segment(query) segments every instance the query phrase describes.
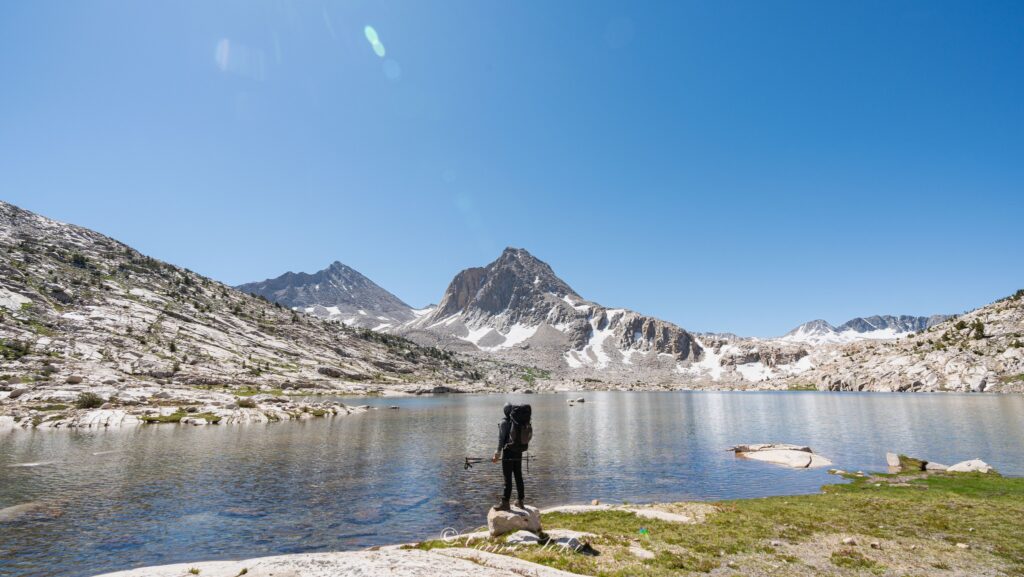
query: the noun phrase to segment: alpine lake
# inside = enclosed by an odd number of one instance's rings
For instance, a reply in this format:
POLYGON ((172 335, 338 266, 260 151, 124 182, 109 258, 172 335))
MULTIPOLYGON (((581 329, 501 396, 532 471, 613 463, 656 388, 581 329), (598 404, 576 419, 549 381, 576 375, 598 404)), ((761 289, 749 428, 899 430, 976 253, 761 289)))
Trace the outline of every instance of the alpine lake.
POLYGON ((740 443, 782 442, 808 445, 846 471, 884 471, 887 450, 949 464, 979 456, 1005 475, 1024 476, 1024 397, 991 395, 795 392, 600 392, 521 395, 435 395, 415 397, 339 399, 349 404, 377 406, 366 414, 259 425, 206 426, 150 425, 120 430, 12 431, 0 434, 0 509, 24 505, 24 513, 0 519, 0 576, 85 576, 137 566, 318 551, 346 550, 436 538, 447 528, 465 532, 481 526, 502 485, 500 466, 486 461, 465 469, 465 457, 489 458, 497 446, 497 426, 505 402, 532 404, 534 434, 526 476, 527 502, 542 507, 592 501, 633 503, 728 499, 818 492, 822 485, 844 481, 821 468, 797 470, 738 458, 727 448, 740 443))

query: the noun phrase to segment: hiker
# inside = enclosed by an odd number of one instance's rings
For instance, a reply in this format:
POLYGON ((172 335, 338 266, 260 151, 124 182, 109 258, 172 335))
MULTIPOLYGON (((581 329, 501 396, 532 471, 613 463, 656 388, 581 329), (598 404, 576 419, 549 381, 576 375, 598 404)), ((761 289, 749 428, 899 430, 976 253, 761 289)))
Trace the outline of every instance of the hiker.
POLYGON ((504 418, 499 424, 499 438, 498 449, 492 457, 492 462, 496 464, 500 457, 502 461, 502 470, 504 478, 504 491, 501 503, 494 508, 501 511, 509 511, 513 475, 515 479, 517 494, 516 507, 522 510, 524 497, 524 484, 522 470, 523 454, 528 448, 528 444, 532 437, 531 414, 532 410, 530 405, 513 405, 507 402, 503 408, 504 418))

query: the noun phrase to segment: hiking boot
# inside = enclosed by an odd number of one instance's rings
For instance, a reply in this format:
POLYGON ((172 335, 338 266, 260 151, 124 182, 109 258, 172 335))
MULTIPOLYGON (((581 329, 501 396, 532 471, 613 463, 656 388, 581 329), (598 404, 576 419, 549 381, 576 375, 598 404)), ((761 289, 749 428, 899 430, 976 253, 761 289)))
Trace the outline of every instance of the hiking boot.
POLYGON ((494 507, 495 510, 500 511, 510 511, 510 506, 509 499, 503 498, 500 503, 494 507))
POLYGON ((524 509, 523 499, 517 499, 515 502, 515 507, 519 509, 524 509))

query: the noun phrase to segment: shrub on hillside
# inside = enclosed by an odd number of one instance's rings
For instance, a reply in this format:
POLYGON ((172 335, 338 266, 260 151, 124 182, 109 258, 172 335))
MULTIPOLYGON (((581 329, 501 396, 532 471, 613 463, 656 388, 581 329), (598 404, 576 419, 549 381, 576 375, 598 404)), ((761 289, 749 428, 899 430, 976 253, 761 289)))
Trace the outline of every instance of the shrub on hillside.
POLYGON ((75 403, 76 408, 83 409, 87 409, 98 408, 104 404, 104 400, 97 394, 89 392, 83 392, 78 397, 75 403))

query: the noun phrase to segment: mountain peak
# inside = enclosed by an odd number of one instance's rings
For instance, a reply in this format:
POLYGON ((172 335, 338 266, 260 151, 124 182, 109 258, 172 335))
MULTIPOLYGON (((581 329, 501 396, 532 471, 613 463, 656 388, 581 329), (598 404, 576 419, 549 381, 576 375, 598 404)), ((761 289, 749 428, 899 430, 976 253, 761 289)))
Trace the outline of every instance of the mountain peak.
POLYGON ((347 324, 377 328, 397 324, 413 318, 411 307, 354 269, 336 260, 326 268, 315 273, 288 273, 272 279, 240 285, 236 289, 257 294, 291 308, 300 308, 318 316, 341 320, 347 324))
POLYGON ((534 303, 548 295, 562 298, 568 296, 580 298, 573 289, 557 276, 548 264, 536 258, 524 249, 507 247, 497 259, 486 266, 466 269, 457 274, 449 286, 434 315, 435 318, 444 318, 457 313, 473 312, 477 315, 485 317, 506 313, 513 321, 533 308, 534 303))
POLYGON ((527 249, 520 248, 509 246, 504 249, 501 256, 506 257, 504 256, 519 258, 527 258, 537 260, 527 249))

